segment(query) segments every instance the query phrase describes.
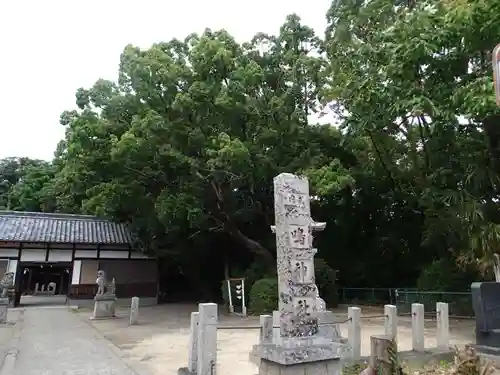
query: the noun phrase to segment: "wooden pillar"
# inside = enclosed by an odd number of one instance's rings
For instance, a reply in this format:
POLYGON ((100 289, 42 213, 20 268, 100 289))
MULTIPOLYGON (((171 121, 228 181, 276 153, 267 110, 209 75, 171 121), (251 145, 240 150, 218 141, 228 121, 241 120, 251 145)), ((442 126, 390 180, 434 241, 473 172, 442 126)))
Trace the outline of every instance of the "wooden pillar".
POLYGON ((28 291, 32 291, 32 269, 30 268, 26 268, 28 271, 28 282, 27 289, 28 291))
POLYGON ((64 276, 66 269, 67 268, 63 268, 61 271, 60 278, 60 282, 58 286, 59 290, 59 293, 56 292, 56 294, 63 294, 63 288, 64 276))

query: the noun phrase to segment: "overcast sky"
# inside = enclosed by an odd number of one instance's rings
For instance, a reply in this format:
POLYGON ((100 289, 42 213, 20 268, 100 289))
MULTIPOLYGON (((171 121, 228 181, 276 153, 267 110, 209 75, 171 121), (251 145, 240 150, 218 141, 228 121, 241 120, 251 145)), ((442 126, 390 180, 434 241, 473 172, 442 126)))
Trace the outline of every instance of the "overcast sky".
POLYGON ((64 129, 58 122, 61 111, 74 108, 74 94, 78 87, 89 87, 99 78, 116 79, 119 56, 124 47, 129 43, 145 48, 156 42, 169 40, 174 37, 183 38, 193 32, 201 32, 207 27, 214 29, 225 28, 240 41, 251 38, 256 32, 276 33, 287 14, 296 13, 322 36, 326 25, 325 14, 330 4, 330 0, 255 0, 251 2, 228 0, 183 0, 179 1, 157 0, 132 1, 128 0, 88 0, 83 2, 55 0, 0 1, 0 158, 11 156, 24 156, 51 160, 57 143, 63 136, 64 129))

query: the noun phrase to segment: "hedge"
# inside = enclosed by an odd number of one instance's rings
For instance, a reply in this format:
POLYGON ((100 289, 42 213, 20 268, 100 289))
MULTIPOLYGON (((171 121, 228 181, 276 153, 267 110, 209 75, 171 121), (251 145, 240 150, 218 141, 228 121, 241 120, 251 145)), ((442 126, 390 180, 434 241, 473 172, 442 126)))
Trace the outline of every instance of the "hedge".
POLYGON ((275 310, 277 310, 278 304, 278 285, 277 278, 264 278, 256 281, 253 285, 250 291, 249 300, 249 309, 252 314, 260 315, 261 314, 271 314, 275 310))

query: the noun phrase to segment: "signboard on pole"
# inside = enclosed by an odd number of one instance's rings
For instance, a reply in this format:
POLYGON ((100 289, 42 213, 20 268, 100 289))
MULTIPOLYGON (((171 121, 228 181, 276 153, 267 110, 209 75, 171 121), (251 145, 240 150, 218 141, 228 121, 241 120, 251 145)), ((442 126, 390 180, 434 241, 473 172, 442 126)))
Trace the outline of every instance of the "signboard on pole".
POLYGON ((494 48, 493 53, 492 62, 493 66, 494 84, 497 105, 500 106, 500 44, 499 44, 494 48))

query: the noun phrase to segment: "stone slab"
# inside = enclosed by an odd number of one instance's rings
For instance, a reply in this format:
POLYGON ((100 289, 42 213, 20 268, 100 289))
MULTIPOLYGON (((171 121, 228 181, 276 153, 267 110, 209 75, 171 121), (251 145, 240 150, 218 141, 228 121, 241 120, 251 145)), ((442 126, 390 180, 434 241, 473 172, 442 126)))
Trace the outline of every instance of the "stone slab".
POLYGON ((337 340, 341 338, 341 334, 340 332, 339 325, 334 322, 341 320, 336 317, 334 313, 330 311, 322 311, 317 313, 318 317, 318 336, 320 336, 332 340, 337 340))
POLYGON ((495 356, 500 358, 500 348, 496 347, 489 346, 483 345, 477 345, 472 344, 471 346, 475 348, 478 354, 482 355, 495 356))
POLYGON ((279 364, 271 361, 263 360, 262 361, 259 367, 259 375, 342 375, 343 362, 338 359, 327 360, 290 365, 279 364))
POLYGON ((192 372, 186 367, 181 367, 180 369, 179 367, 177 374, 180 375, 196 375, 196 372, 192 372))
POLYGON ((489 347, 496 347, 500 348, 500 283, 494 282, 478 282, 471 285, 472 297, 472 301, 476 319, 476 344, 480 346, 489 347))
POLYGON ((100 301, 115 300, 117 299, 115 294, 107 293, 105 293, 101 295, 97 295, 94 297, 94 301, 100 301))
POLYGON ((320 338, 313 339, 294 339, 289 342, 284 341, 279 344, 261 344, 258 350, 261 358, 262 359, 284 365, 288 365, 335 359, 343 358, 349 346, 342 343, 320 338))
POLYGON ((116 313, 116 298, 95 298, 93 314, 90 319, 94 320, 101 319, 106 319, 115 318, 116 316, 115 311, 116 313))

